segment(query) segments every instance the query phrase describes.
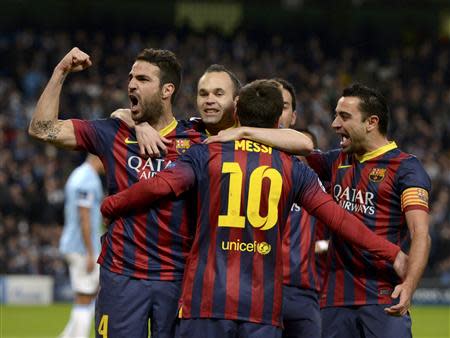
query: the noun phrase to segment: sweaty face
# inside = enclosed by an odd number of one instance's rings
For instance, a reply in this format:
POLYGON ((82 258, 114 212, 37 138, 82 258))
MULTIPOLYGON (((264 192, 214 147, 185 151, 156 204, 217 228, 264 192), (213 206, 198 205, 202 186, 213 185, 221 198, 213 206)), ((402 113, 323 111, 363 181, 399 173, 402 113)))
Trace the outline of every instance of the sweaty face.
POLYGON ((282 114, 279 119, 279 127, 282 128, 288 128, 295 123, 296 118, 296 114, 293 110, 292 103, 292 99, 291 95, 289 91, 283 88, 282 87, 283 105, 283 110, 282 114))
POLYGON ((365 148, 366 138, 367 136, 366 125, 359 107, 360 99, 356 97, 341 97, 336 107, 336 114, 331 126, 341 138, 340 146, 344 152, 362 155, 366 152, 365 148))
POLYGON ((197 101, 197 106, 203 121, 210 132, 213 130, 216 132, 233 126, 235 122, 235 104, 233 96, 233 84, 229 75, 225 72, 210 72, 203 75, 198 82, 197 101))
POLYGON ((145 121, 151 123, 158 121, 163 111, 160 83, 160 68, 146 61, 138 60, 133 65, 128 78, 128 93, 130 102, 131 116, 135 122, 139 123, 145 121))

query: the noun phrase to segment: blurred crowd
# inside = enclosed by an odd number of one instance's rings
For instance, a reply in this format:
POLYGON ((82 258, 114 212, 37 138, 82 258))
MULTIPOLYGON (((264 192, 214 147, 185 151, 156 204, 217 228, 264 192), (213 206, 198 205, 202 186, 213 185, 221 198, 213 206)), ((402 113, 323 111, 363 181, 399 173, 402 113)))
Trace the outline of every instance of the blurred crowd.
POLYGON ((241 31, 227 39, 215 33, 196 34, 191 32, 156 34, 128 33, 120 34, 80 31, 69 32, 58 31, 39 32, 30 30, 0 35, 0 173, 0 274, 49 274, 63 279, 67 270, 57 248, 63 222, 64 184, 72 169, 83 160, 83 154, 56 149, 51 146, 41 144, 29 138, 26 131, 35 104, 55 65, 75 45, 89 54, 94 66, 83 72, 69 75, 63 90, 60 117, 89 119, 105 117, 117 108, 129 106, 126 88, 129 69, 135 57, 141 49, 148 47, 163 48, 173 50, 182 62, 184 71, 183 84, 175 105, 177 118, 196 116, 195 101, 197 79, 210 64, 217 63, 224 64, 236 73, 243 83, 259 78, 283 77, 293 83, 297 93, 297 127, 307 127, 317 135, 320 148, 327 149, 337 146, 338 140, 330 126, 335 105, 343 88, 355 81, 379 88, 388 98, 392 114, 390 135, 402 149, 415 155, 422 161, 433 182, 431 201, 431 234, 433 241, 431 258, 425 275, 439 278, 450 285, 450 213, 449 198, 450 176, 450 43, 445 40, 427 41, 413 45, 405 44, 384 49, 374 53, 373 49, 367 51, 364 45, 345 45, 338 47, 323 37, 305 34, 305 38, 295 40, 276 35, 266 35, 241 31))

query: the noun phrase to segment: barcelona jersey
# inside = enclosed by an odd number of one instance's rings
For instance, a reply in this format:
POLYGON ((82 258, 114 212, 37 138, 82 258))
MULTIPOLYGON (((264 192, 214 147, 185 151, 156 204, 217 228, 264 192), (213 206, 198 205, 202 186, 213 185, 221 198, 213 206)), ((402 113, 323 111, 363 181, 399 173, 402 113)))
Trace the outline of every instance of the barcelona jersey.
MULTIPOLYGON (((186 269, 182 293, 181 318, 216 318, 234 320, 240 320, 281 326, 282 292, 282 266, 281 235, 293 201, 297 197, 299 202, 310 199, 316 190, 321 190, 317 178, 313 172, 294 157, 258 143, 246 140, 218 144, 193 146, 174 166, 182 166, 187 163, 189 167, 182 176, 195 175, 197 195, 199 205, 196 236, 186 269)), ((175 192, 177 183, 173 183, 175 192)))
POLYGON ((283 263, 283 283, 287 285, 299 287, 303 289, 310 289, 319 292, 320 286, 316 269, 315 256, 315 236, 317 224, 321 224, 316 218, 310 215, 300 206, 296 203, 293 203, 290 214, 286 222, 285 229, 282 239, 283 263))
MULTIPOLYGON (((319 175, 321 179, 331 182, 331 194, 341 207, 352 213, 366 225, 369 229, 393 243, 402 247, 407 253, 410 242, 410 235, 405 218, 405 211, 416 209, 428 211, 428 197, 430 189, 430 179, 417 158, 398 149, 396 143, 392 142, 358 159, 353 155, 348 155, 336 149, 325 153, 316 152, 307 157, 308 163, 319 175)), ((391 294, 395 286, 401 282, 390 263, 377 259, 366 251, 358 250, 338 236, 331 234, 331 241, 328 254, 328 269, 320 306, 346 306, 372 304, 392 304, 391 294)))
MULTIPOLYGON (((191 247, 196 217, 187 217, 188 211, 195 210, 195 200, 186 193, 174 199, 166 199, 140 213, 134 213, 114 220, 102 238, 102 247, 98 262, 105 268, 113 272, 141 279, 160 280, 182 280, 186 258, 191 247)), ((77 140, 77 148, 85 150, 100 157, 106 170, 107 189, 110 195, 119 192, 136 182, 147 180, 172 163, 193 144, 201 141, 203 135, 192 129, 191 122, 173 120, 160 134, 173 141, 164 157, 154 158, 145 158, 140 155, 134 128, 130 128, 120 119, 108 119, 88 121, 72 120, 77 140)))
POLYGON ((118 210, 120 214, 142 207, 172 193, 179 197, 195 186, 198 203, 196 232, 186 267, 183 282, 180 316, 184 318, 213 318, 244 321, 281 326, 283 263, 281 239, 290 208, 294 202, 329 225, 347 239, 390 261, 394 260, 399 251, 397 246, 376 236, 355 218, 340 208, 325 191, 315 173, 296 158, 267 146, 246 139, 231 142, 192 146, 178 161, 174 162, 148 182, 142 181, 123 191, 106 199, 102 205, 102 212, 107 215, 117 215, 113 210, 118 210), (345 221, 355 225, 345 227, 345 221))

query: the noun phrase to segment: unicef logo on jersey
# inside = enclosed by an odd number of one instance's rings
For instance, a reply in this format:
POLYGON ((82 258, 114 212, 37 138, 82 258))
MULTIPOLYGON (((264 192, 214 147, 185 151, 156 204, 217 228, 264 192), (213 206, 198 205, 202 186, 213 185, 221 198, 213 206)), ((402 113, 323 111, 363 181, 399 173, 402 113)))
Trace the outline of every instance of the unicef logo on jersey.
POLYGON ((262 242, 257 245, 257 251, 262 255, 267 255, 271 250, 271 245, 270 245, 266 242, 262 242))
POLYGON ((242 242, 238 239, 235 241, 222 241, 221 246, 222 250, 229 251, 250 252, 254 253, 256 252, 262 255, 268 255, 271 251, 271 245, 266 242, 256 242, 258 241, 250 242, 242 242))

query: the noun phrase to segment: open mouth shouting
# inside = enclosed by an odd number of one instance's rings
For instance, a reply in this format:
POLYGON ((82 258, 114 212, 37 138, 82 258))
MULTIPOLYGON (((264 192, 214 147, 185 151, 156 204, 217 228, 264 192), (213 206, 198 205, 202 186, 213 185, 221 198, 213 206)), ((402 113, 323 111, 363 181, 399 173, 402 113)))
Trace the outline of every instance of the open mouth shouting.
POLYGON ((340 132, 339 134, 341 138, 340 144, 341 148, 348 148, 351 144, 351 140, 348 134, 340 132))
POLYGON ((132 114, 137 114, 139 111, 139 99, 137 95, 133 94, 129 94, 130 107, 132 114))

